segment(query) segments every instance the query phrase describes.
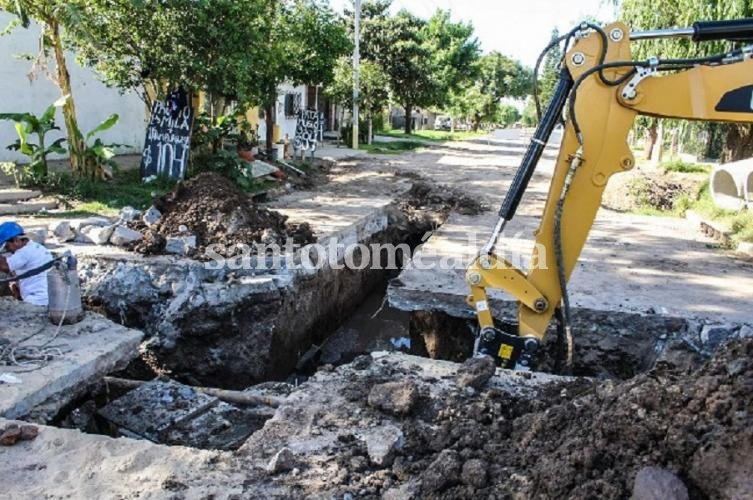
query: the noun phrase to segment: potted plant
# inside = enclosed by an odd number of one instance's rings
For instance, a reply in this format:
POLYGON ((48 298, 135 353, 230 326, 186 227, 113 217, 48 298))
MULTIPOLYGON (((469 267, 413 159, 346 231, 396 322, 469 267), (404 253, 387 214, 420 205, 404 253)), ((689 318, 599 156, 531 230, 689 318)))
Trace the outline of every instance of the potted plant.
POLYGON ((236 146, 238 154, 241 158, 247 161, 253 161, 258 152, 256 135, 250 124, 245 121, 240 124, 235 138, 236 140, 236 146))

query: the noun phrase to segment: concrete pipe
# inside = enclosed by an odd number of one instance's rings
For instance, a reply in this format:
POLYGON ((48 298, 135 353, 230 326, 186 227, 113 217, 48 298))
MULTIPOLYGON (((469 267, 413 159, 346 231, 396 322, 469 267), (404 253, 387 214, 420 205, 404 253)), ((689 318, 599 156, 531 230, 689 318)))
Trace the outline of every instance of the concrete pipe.
POLYGON ((731 210, 739 210, 745 207, 746 205, 753 206, 753 158, 724 164, 715 167, 711 174, 710 187, 712 198, 717 206, 724 209, 731 210))

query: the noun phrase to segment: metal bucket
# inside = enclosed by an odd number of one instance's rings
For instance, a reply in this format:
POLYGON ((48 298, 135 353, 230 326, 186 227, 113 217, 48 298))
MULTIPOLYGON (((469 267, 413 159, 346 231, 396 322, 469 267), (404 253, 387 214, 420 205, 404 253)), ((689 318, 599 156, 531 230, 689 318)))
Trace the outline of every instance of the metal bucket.
POLYGON ((80 283, 76 269, 69 269, 64 265, 52 267, 47 274, 49 305, 48 304, 49 317, 54 324, 73 324, 79 322, 83 317, 83 311, 81 301, 80 283))

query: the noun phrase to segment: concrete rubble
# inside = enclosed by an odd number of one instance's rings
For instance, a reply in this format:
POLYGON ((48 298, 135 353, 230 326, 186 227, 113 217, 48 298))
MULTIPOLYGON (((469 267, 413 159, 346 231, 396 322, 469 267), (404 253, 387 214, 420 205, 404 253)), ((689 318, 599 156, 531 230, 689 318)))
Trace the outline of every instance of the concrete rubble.
POLYGON ((81 322, 71 325, 64 325, 58 329, 49 319, 45 308, 30 305, 3 297, 0 301, 0 309, 5 319, 0 335, 0 351, 7 353, 13 348, 15 363, 10 362, 8 357, 0 359, 0 372, 12 376, 20 382, 11 384, 5 383, 0 384, 0 416, 7 418, 24 418, 45 423, 69 403, 85 393, 90 386, 112 371, 124 367, 138 355, 138 348, 143 336, 142 332, 122 327, 97 314, 88 312, 81 322), (25 354, 38 356, 42 355, 50 358, 40 361, 25 359, 25 354))
MULTIPOLYGON (((184 497, 244 498, 454 498, 485 497, 500 491, 518 492, 525 497, 559 498, 563 496, 610 498, 659 498, 686 499, 691 486, 694 497, 743 498, 749 483, 750 458, 741 437, 750 430, 750 399, 739 397, 753 376, 749 357, 753 352, 753 343, 748 340, 726 345, 716 359, 693 371, 663 367, 624 383, 499 370, 472 391, 457 382, 479 371, 477 367, 395 353, 376 352, 336 368, 323 367, 304 384, 292 390, 270 418, 234 452, 207 451, 125 438, 117 439, 42 426, 35 441, 21 442, 0 455, 0 468, 17 479, 6 486, 7 494, 114 497, 127 494, 136 482, 142 498, 161 498, 177 492, 184 497), (418 396, 407 413, 396 414, 371 404, 372 388, 399 382, 415 390, 418 396), (682 425, 698 424, 696 441, 666 426, 674 418, 682 425), (714 405, 735 404, 736 412, 730 425, 714 405), (727 445, 737 441, 742 453, 730 453, 727 445), (729 376, 727 366, 743 364, 740 370, 729 376), (729 467, 727 474, 719 474, 719 467, 729 467), (655 432, 666 437, 657 441, 655 432)), ((188 414, 197 406, 189 405, 181 409, 188 414)))
MULTIPOLYGON (((510 491, 533 497, 581 497, 686 498, 701 495, 734 499, 750 485, 750 461, 744 452, 724 454, 728 444, 748 438, 750 362, 753 326, 746 304, 753 300, 750 266, 716 254, 673 222, 601 212, 572 281, 577 358, 572 377, 498 370, 488 358, 473 358, 462 364, 430 358, 466 359, 473 345, 462 265, 449 269, 407 266, 388 288, 389 305, 410 313, 408 348, 427 357, 373 351, 341 366, 316 365, 323 337, 383 282, 388 273, 336 269, 345 256, 336 244, 399 242, 418 235, 399 203, 419 175, 450 185, 472 184, 482 202, 492 202, 510 179, 509 168, 491 182, 488 167, 503 168, 519 157, 520 143, 480 141, 456 147, 437 146, 379 166, 354 164, 314 191, 295 191, 269 204, 295 221, 309 221, 325 252, 323 268, 298 270, 304 252, 297 250, 289 261, 272 269, 270 256, 252 255, 230 259, 221 266, 192 258, 198 238, 185 226, 165 241, 166 254, 146 258, 123 249, 143 236, 127 224, 157 225, 162 215, 154 206, 143 213, 128 206, 115 218, 58 221, 47 228, 61 246, 75 250, 86 301, 126 326, 117 325, 94 313, 56 333, 43 312, 0 301, 15 315, 4 338, 21 340, 33 327, 60 352, 32 373, 0 365, 0 417, 46 423, 98 381, 140 355, 140 366, 181 380, 156 379, 98 405, 90 398, 84 426, 104 423, 116 439, 42 426, 35 440, 19 441, 0 456, 0 469, 14 475, 8 495, 127 497, 136 483, 142 498, 180 497, 464 498, 510 491), (188 384, 254 390, 253 384, 287 377, 310 354, 311 378, 291 391, 278 408, 233 404, 196 390, 188 384), (684 425, 702 429, 691 440, 666 424, 674 416, 684 425), (703 275, 710 261, 718 276, 703 275), (656 230, 673 238, 656 238, 656 230)), ((469 231, 491 229, 494 213, 456 213, 424 239, 411 263, 466 257, 475 250, 467 239, 469 231)), ((524 232, 506 250, 526 255, 546 184, 550 149, 528 199, 533 202, 510 227, 524 232)), ((494 292, 495 316, 514 317, 512 298, 494 292)), ((15 422, 0 419, 0 427, 16 435, 15 422)), ((553 359, 553 343, 546 342, 541 357, 553 359)), ((541 369, 554 370, 545 359, 541 369)))

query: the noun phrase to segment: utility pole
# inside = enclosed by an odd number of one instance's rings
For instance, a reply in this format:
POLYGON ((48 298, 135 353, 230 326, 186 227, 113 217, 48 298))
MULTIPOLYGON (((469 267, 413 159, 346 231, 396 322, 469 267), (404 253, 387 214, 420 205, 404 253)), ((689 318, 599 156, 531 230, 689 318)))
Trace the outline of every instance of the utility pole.
POLYGON ((359 104, 358 106, 359 95, 360 47, 360 28, 361 6, 361 0, 355 0, 354 41, 353 66, 353 121, 352 136, 353 134, 352 145, 353 149, 358 149, 359 139, 359 104))

